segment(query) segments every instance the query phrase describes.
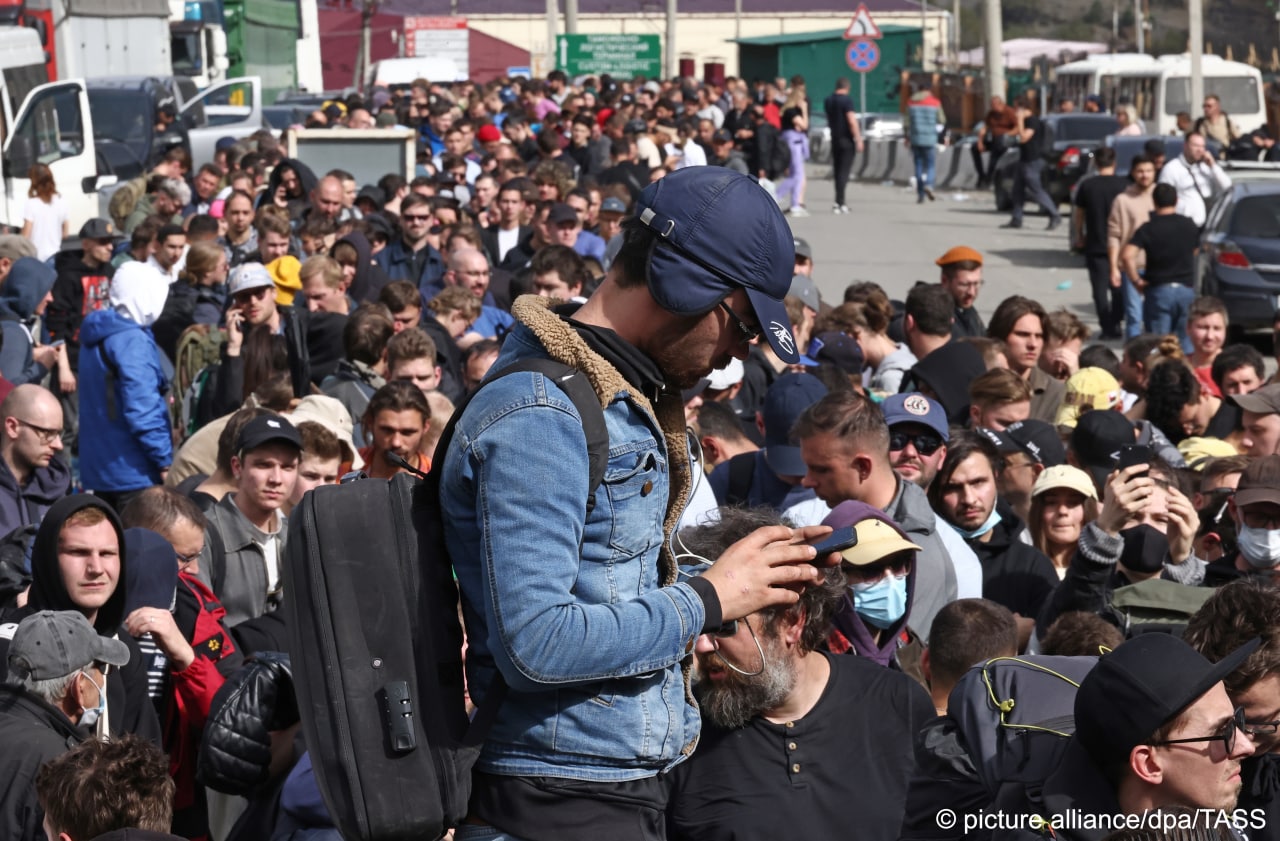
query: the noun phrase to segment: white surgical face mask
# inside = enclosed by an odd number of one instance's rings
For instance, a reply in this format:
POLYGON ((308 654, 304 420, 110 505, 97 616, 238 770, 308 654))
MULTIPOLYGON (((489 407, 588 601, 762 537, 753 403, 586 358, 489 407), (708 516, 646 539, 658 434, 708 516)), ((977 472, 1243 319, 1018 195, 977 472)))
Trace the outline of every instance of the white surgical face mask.
POLYGON ((1280 530, 1273 530, 1250 527, 1241 523, 1238 528, 1237 543, 1240 553, 1252 567, 1260 569, 1272 569, 1280 562, 1280 530))
POLYGON ((84 709, 80 724, 87 728, 94 728, 101 717, 106 711, 107 707, 106 697, 105 680, 103 685, 99 686, 90 675, 82 670, 80 674, 89 680, 99 691, 99 697, 98 704, 93 708, 84 709))

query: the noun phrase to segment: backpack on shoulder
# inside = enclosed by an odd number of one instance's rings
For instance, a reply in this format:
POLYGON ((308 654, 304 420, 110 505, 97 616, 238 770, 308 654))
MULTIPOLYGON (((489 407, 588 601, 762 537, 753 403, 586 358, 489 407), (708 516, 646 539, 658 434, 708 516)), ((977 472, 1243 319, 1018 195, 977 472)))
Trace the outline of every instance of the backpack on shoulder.
POLYGON ((180 334, 174 353, 173 395, 175 399, 172 405, 173 423, 184 439, 196 431, 202 424, 197 421, 197 408, 211 376, 210 366, 216 366, 220 361, 220 352, 227 339, 224 331, 206 324, 191 324, 180 334))
MULTIPOLYGON (((499 675, 474 719, 468 722, 465 706, 459 596, 445 542, 440 507, 440 477, 450 440, 470 397, 460 403, 437 445, 430 472, 419 478, 404 472, 387 481, 363 479, 309 491, 293 513, 284 561, 288 582, 284 598, 294 683, 303 728, 320 791, 336 826, 347 841, 436 840, 465 817, 471 789, 471 770, 507 688, 499 675)), ((495 373, 486 383, 514 373, 534 371, 544 374, 571 399, 583 420, 588 446, 592 500, 608 463, 608 434, 599 400, 584 373, 547 358, 520 361, 495 373)))
POLYGON ((1127 638, 1146 632, 1155 631, 1171 632, 1180 635, 1192 617, 1215 592, 1212 587, 1193 586, 1159 578, 1155 578, 1117 588, 1113 591, 1110 604, 1112 617, 1127 638))

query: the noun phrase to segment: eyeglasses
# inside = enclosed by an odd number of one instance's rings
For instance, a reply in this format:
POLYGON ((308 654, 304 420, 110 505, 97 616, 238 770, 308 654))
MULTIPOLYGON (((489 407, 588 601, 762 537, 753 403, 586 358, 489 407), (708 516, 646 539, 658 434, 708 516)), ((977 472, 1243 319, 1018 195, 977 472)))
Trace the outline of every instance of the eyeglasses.
POLYGON ((41 443, 47 445, 62 438, 63 432, 61 429, 52 429, 41 427, 19 418, 13 418, 19 425, 24 426, 35 432, 38 438, 41 443))
POLYGON ((764 331, 760 328, 751 326, 738 315, 725 301, 721 301, 719 305, 731 318, 736 324, 743 337, 744 343, 750 343, 759 339, 764 331))
POLYGON ((738 631, 738 620, 732 620, 723 624, 717 628, 709 632, 709 635, 716 638, 727 638, 735 636, 738 631))
POLYGON ((975 291, 980 289, 983 284, 983 280, 978 280, 961 283, 954 283, 953 285, 956 289, 964 291, 975 291))
POLYGON ((424 215, 416 215, 402 214, 401 219, 407 223, 428 223, 432 218, 430 214, 424 215))
POLYGON ((934 432, 919 432, 914 434, 899 431, 890 433, 890 450, 894 452, 903 450, 910 443, 920 455, 925 456, 934 455, 943 444, 942 438, 934 432))
POLYGON ((1280 529, 1280 514, 1259 510, 1254 506, 1246 506, 1241 511, 1243 521, 1246 526, 1256 529, 1275 530, 1280 529))
POLYGON ((847 563, 842 563, 842 567, 850 584, 857 584, 874 583, 881 580, 887 572, 898 578, 904 577, 910 573, 912 565, 912 552, 902 553, 883 562, 869 565, 858 565, 847 563))
POLYGON ((1213 735, 1198 737, 1166 740, 1151 742, 1152 746, 1165 746, 1177 744, 1206 742, 1223 741, 1228 757, 1233 753, 1237 733, 1243 731, 1248 735, 1250 731, 1250 726, 1245 720, 1243 707, 1237 707, 1232 716, 1223 726, 1221 732, 1213 735))
POLYGON ((175 555, 179 563, 181 569, 185 569, 192 564, 198 561, 204 550, 204 545, 199 550, 189 555, 185 555, 175 552, 175 555))
POLYGON ((1275 736, 1280 730, 1280 721, 1247 721, 1243 729, 1248 736, 1255 738, 1260 737, 1269 739, 1275 736))

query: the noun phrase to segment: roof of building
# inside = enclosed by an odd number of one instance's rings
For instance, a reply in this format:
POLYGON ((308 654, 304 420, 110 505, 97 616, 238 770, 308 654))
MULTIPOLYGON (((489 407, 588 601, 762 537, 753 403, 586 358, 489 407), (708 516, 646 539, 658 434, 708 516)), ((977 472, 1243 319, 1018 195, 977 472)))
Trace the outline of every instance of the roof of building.
MULTIPOLYGON (((741 45, 756 46, 781 46, 791 44, 800 44, 826 40, 843 40, 845 29, 838 29, 741 38, 727 40, 741 45)), ((878 28, 884 33, 919 32, 920 26, 911 26, 891 24, 878 24, 878 28)))
MULTIPOLYGON (((546 0, 458 0, 451 4, 451 0, 385 0, 378 5, 379 13, 436 16, 449 16, 454 5, 458 15, 506 15, 541 16, 546 14, 546 0)), ((813 12, 835 12, 853 14, 848 0, 741 0, 742 12, 746 14, 770 14, 789 15, 813 12)), ((579 0, 579 14, 642 15, 647 14, 660 15, 665 13, 665 0, 579 0)), ((700 0, 682 5, 681 12, 704 14, 733 14, 736 0, 700 0)), ((921 7, 918 0, 865 0, 869 12, 919 12, 921 7)))

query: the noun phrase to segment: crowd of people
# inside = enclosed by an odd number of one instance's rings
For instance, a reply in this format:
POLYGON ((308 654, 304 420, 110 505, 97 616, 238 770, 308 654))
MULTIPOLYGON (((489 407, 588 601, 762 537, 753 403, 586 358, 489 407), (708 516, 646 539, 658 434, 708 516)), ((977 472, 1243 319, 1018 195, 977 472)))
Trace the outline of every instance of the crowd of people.
MULTIPOLYGON (((289 513, 309 490, 359 471, 367 481, 438 470, 444 536, 459 588, 471 705, 500 703, 474 771, 470 812, 455 841, 825 838, 962 838, 937 810, 971 796, 978 758, 944 728, 953 690, 973 665, 1026 653, 1087 659, 1062 760, 1032 785, 966 801, 974 812, 1144 814, 1152 810, 1253 810, 1250 839, 1280 837, 1280 630, 1280 390, 1253 346, 1229 343, 1226 307, 1207 296, 1166 303, 1160 253, 1185 193, 1140 164, 1109 212, 1082 202, 1092 270, 1134 277, 1145 253, 1146 309, 1117 355, 1073 315, 1017 294, 979 310, 985 255, 961 243, 932 259, 937 281, 899 290, 859 281, 828 301, 814 284, 815 252, 787 223, 803 213, 808 98, 802 80, 717 85, 592 79, 576 87, 557 71, 544 79, 354 95, 310 114, 309 126, 413 127, 420 133, 419 175, 362 185, 341 169, 318 176, 268 132, 220 143, 210 163, 173 151, 66 245, 48 255, 23 235, 0 235, 0 781, 0 834, 5 838, 337 839, 299 727, 282 605, 289 513), (531 370, 485 382, 489 373, 530 358, 551 358, 583 374, 602 405, 610 442, 602 482, 593 489, 581 415, 557 382, 531 370)), ((862 142, 844 83, 825 101, 844 178, 862 142)), ((1106 829, 1057 826, 1059 838, 1103 839, 1106 829)), ((1109 301, 1103 336, 1117 335, 1125 310, 1109 301)))

